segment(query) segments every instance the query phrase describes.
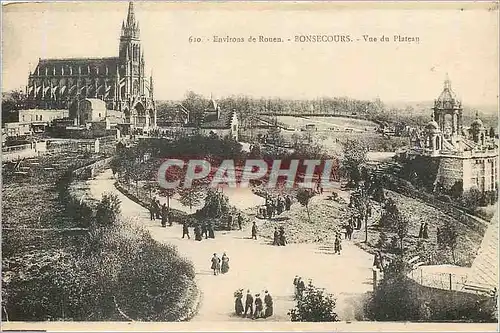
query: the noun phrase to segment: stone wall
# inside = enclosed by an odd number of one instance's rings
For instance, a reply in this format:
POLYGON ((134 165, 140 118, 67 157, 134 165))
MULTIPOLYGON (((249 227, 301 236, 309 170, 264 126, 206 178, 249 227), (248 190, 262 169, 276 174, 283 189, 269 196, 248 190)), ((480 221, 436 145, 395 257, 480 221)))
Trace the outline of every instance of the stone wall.
POLYGON ((436 181, 441 184, 444 188, 449 189, 458 181, 462 181, 464 174, 464 164, 462 159, 455 158, 441 157, 440 160, 436 181))
POLYGON ((495 310, 495 298, 465 292, 450 290, 446 290, 423 286, 414 281, 408 280, 409 286, 417 296, 420 304, 428 303, 431 310, 432 319, 437 320, 447 320, 451 321, 468 319, 476 321, 483 320, 488 321, 486 318, 494 317, 491 315, 495 310))
POLYGON ((73 175, 75 179, 86 180, 90 178, 94 177, 94 175, 105 170, 105 169, 109 167, 109 164, 112 158, 113 157, 109 157, 98 161, 89 165, 84 166, 73 171, 73 175))

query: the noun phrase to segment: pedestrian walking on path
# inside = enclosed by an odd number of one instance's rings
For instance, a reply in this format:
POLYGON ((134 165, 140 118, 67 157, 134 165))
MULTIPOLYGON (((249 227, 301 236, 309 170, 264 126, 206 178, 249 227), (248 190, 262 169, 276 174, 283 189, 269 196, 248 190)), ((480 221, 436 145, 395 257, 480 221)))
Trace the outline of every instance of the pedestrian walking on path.
POLYGON ((184 239, 185 236, 187 236, 189 240, 190 238, 188 225, 186 220, 185 222, 184 220, 183 225, 183 233, 182 238, 184 239))
POLYGON ((220 263, 222 261, 218 257, 216 253, 214 253, 212 258, 211 261, 211 268, 213 271, 214 275, 218 275, 220 272, 220 263))
POLYGON ((252 227, 252 239, 258 240, 257 239, 257 228, 256 223, 254 220, 252 227))
POLYGON ((242 226, 243 218, 240 212, 238 215, 237 221, 238 223, 238 227, 240 231, 242 230, 242 226))
POLYGON ((342 250, 341 243, 341 239, 339 235, 338 234, 335 236, 334 247, 334 254, 336 254, 340 255, 341 253, 341 248, 342 250))
POLYGON ((224 251, 222 258, 221 271, 222 275, 223 274, 227 273, 229 269, 229 258, 224 251))

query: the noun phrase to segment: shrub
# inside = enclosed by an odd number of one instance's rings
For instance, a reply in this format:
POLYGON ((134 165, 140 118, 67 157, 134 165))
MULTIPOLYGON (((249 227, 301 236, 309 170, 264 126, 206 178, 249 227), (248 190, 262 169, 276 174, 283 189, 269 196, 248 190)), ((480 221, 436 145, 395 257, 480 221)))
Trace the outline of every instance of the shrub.
POLYGON ((464 206, 469 209, 473 210, 479 206, 482 197, 482 193, 475 187, 474 187, 463 193, 461 200, 464 206))
POLYGON ((179 256, 175 248, 157 243, 146 232, 124 225, 116 225, 111 227, 96 229, 89 234, 83 252, 77 249, 73 252, 66 252, 42 253, 36 256, 30 255, 23 259, 28 265, 18 266, 21 271, 13 271, 12 278, 7 285, 6 308, 10 320, 37 320, 68 319, 79 321, 124 320, 117 307, 132 319, 144 321, 175 321, 190 309, 194 300, 187 296, 187 292, 193 288, 194 270, 193 265, 179 256))
POLYGON ((100 202, 98 203, 96 213, 96 221, 99 225, 103 226, 107 226, 115 224, 121 211, 120 205, 120 201, 117 195, 113 194, 104 194, 100 202))
POLYGON ((414 295, 409 287, 409 282, 406 274, 409 268, 403 258, 399 257, 389 263, 386 268, 384 274, 384 278, 380 282, 371 298, 368 302, 367 307, 367 314, 369 319, 379 321, 402 321, 419 319, 419 306, 417 303, 417 295, 414 295))
POLYGON ((305 290, 302 297, 298 298, 295 308, 291 309, 288 314, 293 322, 329 322, 338 321, 338 316, 334 311, 336 304, 336 300, 333 295, 327 293, 322 289, 315 287, 310 280, 305 290))
POLYGON ((389 248, 392 252, 394 252, 398 253, 400 251, 399 242, 400 244, 398 236, 394 235, 395 236, 391 237, 389 248))

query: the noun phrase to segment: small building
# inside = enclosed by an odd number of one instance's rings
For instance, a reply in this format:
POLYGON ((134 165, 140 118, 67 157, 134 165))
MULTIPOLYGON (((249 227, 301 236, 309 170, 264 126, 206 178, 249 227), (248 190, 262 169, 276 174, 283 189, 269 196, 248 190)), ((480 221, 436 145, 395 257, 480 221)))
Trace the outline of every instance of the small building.
POLYGON ((209 106, 205 111, 203 121, 201 125, 201 130, 202 134, 207 135, 214 134, 222 138, 228 136, 234 140, 238 141, 239 122, 237 114, 234 110, 221 109, 217 102, 212 99, 209 106))
POLYGON ((160 127, 165 127, 184 126, 189 123, 190 119, 189 118, 189 111, 181 104, 176 104, 171 106, 167 106, 162 113, 162 115, 157 117, 157 125, 160 127))
POLYGON ((3 136, 4 138, 11 137, 15 137, 24 136, 28 135, 32 133, 31 128, 31 124, 27 122, 25 123, 18 122, 14 122, 12 123, 5 123, 3 129, 3 136))
POLYGON ((308 131, 313 131, 317 130, 316 127, 316 125, 314 124, 306 124, 305 128, 307 132, 308 131))

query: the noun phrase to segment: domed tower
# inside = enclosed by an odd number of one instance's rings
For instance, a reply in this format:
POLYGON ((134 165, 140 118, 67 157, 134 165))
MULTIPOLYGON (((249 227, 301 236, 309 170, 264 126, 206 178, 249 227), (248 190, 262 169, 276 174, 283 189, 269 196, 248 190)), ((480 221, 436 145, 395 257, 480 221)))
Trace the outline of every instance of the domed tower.
POLYGON ((473 141, 477 144, 484 145, 485 143, 486 130, 481 120, 478 116, 478 114, 476 111, 476 118, 472 123, 470 129, 473 141))
POLYGON ((461 102, 451 88, 451 82, 447 74, 444 84, 444 88, 439 97, 435 100, 433 109, 434 113, 434 120, 438 123, 440 131, 444 134, 445 128, 445 119, 446 115, 451 115, 451 136, 460 136, 462 132, 463 124, 462 119, 462 115, 463 111, 461 102))

